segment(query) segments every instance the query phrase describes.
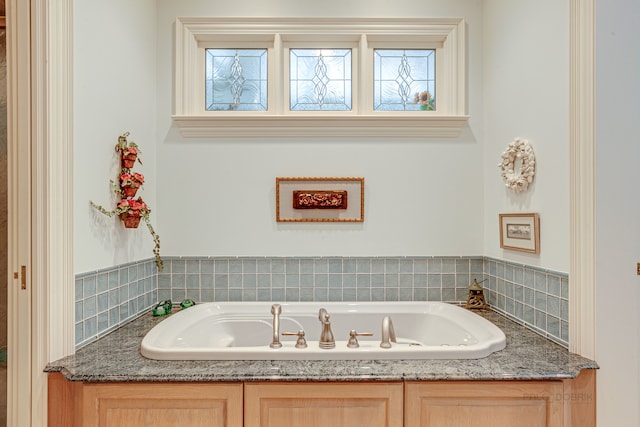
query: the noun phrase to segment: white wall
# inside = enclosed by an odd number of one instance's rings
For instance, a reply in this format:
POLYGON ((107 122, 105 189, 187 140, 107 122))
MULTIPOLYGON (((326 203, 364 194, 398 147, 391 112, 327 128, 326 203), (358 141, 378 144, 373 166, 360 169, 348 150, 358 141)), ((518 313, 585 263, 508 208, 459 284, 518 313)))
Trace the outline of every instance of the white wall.
POLYGON ((567 99, 557 93, 568 93, 567 9, 550 0, 528 7, 525 1, 488 0, 484 2, 428 0, 317 2, 244 0, 233 2, 195 0, 120 2, 79 2, 76 6, 76 273, 151 256, 151 239, 144 228, 126 232, 116 221, 95 213, 87 204, 90 199, 106 204, 110 203, 108 181, 117 171, 111 149, 118 135, 128 129, 143 149, 144 171, 147 177, 143 195, 151 204, 153 221, 161 238, 163 255, 487 255, 568 272, 568 164, 567 99), (172 123, 173 26, 177 16, 208 16, 465 17, 468 27, 468 99, 469 125, 458 138, 436 140, 338 139, 307 138, 212 141, 182 138, 172 123), (275 222, 275 176, 365 176, 366 186, 365 222, 361 224, 279 224, 275 222), (505 191, 496 166, 502 151, 516 135, 530 139, 538 157, 538 175, 531 192, 514 198, 505 191), (542 255, 535 256, 499 250, 497 213, 507 211, 538 211, 542 218, 542 255), (537 31, 543 24, 547 31, 537 31))
POLYGON ((638 123, 640 112, 637 96, 640 91, 640 52, 638 48, 640 37, 640 3, 636 0, 597 0, 596 5, 596 163, 597 217, 596 232, 596 303, 596 359, 601 368, 598 374, 598 426, 637 427, 640 423, 640 279, 635 272, 636 262, 640 261, 640 239, 638 186, 640 182, 640 145, 638 141, 638 123))
POLYGON ((485 183, 484 194, 484 255, 565 272, 569 271, 569 81, 569 15, 568 2, 553 0, 484 0, 484 134, 483 138, 485 183), (540 213, 541 253, 538 255, 500 249, 498 214, 512 212, 536 212, 540 213), (507 145, 517 137, 527 139, 533 147, 537 159, 535 180, 527 192, 518 194, 506 188, 497 166, 507 145))
POLYGON ((155 190, 156 186, 155 71, 155 0, 117 0, 101 1, 75 1, 74 50, 74 120, 75 126, 74 167, 75 271, 80 273, 130 261, 152 257, 153 242, 144 224, 138 230, 125 230, 117 218, 109 218, 91 208, 89 204, 90 199, 110 210, 116 201, 109 185, 109 180, 118 178, 119 165, 114 149, 118 136, 127 131, 131 132, 130 139, 141 145, 143 166, 136 166, 136 171, 144 173, 147 182, 139 193, 154 211, 156 207, 155 190))
POLYGON ((319 2, 242 0, 237 2, 190 0, 180 1, 158 0, 158 132, 161 143, 158 148, 159 194, 159 228, 165 253, 176 255, 479 255, 483 250, 482 209, 482 123, 481 43, 482 27, 481 2, 405 0, 395 2, 362 0, 345 2, 334 0, 319 2), (172 109, 171 89, 172 85, 173 35, 170 30, 178 16, 385 17, 391 15, 399 17, 442 16, 465 17, 469 25, 470 126, 458 138, 439 140, 351 139, 313 138, 212 141, 183 139, 170 120, 172 109), (276 176, 365 176, 365 222, 361 224, 277 224, 275 220, 275 180, 276 176))

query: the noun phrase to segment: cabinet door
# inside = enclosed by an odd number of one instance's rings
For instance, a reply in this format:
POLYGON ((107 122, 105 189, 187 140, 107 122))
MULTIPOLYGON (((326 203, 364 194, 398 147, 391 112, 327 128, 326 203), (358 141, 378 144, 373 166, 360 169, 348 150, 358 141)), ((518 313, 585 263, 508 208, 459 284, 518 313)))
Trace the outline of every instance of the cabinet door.
POLYGON ((405 386, 405 427, 561 427, 563 423, 563 386, 561 382, 497 381, 465 381, 459 382, 451 381, 449 382, 408 382, 405 386))
POLYGON ((343 383, 245 383, 245 427, 399 427, 403 426, 403 383, 343 383))
POLYGON ((242 427, 242 384, 201 384, 169 383, 159 384, 123 383, 121 384, 84 384, 82 395, 82 420, 76 420, 76 425, 86 427, 141 427, 148 426, 177 427, 242 427))

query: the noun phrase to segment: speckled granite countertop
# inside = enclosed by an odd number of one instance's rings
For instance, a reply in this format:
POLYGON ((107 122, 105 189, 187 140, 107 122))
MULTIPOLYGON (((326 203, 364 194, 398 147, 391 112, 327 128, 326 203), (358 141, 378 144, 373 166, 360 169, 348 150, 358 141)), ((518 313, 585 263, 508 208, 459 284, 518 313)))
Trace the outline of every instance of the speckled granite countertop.
POLYGON ((482 312, 484 316, 503 330, 507 338, 507 348, 482 359, 472 360, 377 360, 345 361, 160 361, 147 359, 140 355, 139 348, 142 339, 148 330, 161 320, 148 314, 137 319, 71 355, 47 365, 45 372, 61 372, 68 380, 89 382, 178 381, 200 382, 209 381, 324 381, 457 380, 535 380, 576 378, 582 369, 598 369, 595 362, 570 353, 565 349, 494 312, 482 312))

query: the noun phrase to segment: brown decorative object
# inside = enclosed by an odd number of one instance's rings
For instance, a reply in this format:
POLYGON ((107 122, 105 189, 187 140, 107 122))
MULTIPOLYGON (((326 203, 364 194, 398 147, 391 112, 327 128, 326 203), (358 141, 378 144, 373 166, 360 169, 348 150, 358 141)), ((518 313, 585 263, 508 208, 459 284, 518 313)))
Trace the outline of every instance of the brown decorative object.
POLYGON ((488 309, 489 306, 486 302, 485 297, 483 292, 483 288, 477 281, 474 277, 473 283, 468 287, 469 291, 466 305, 465 306, 466 309, 488 309))
POLYGON ((123 192, 125 197, 134 198, 138 190, 139 187, 122 187, 123 192))
POLYGON ((132 215, 128 212, 124 212, 119 215, 120 219, 123 221, 125 228, 138 228, 141 219, 141 215, 132 215))
POLYGON ((136 196, 137 191, 144 182, 144 175, 140 173, 136 172, 132 172, 126 169, 122 170, 127 172, 125 172, 120 175, 120 187, 122 195, 127 198, 132 198, 136 196))
POLYGON ((364 178, 360 177, 276 177, 276 222, 364 222, 364 178))
POLYGON ((293 209, 347 209, 347 191, 315 190, 308 190, 300 191, 298 190, 293 192, 293 209))
POLYGON ((124 154, 122 157, 122 164, 123 168, 129 169, 133 167, 137 158, 137 154, 133 154, 129 153, 128 154, 124 154))

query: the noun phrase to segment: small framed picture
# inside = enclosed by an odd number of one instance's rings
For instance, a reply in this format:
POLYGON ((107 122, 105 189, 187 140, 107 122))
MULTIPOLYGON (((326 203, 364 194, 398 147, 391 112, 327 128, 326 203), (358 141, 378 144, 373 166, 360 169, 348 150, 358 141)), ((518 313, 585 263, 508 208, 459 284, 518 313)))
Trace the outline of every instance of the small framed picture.
POLYGON ((314 178, 300 177, 276 177, 276 222, 364 222, 364 177, 345 177, 314 178))
POLYGON ((512 214, 499 214, 500 234, 500 247, 506 249, 515 250, 538 254, 540 251, 540 236, 539 215, 536 213, 514 213, 512 214))

